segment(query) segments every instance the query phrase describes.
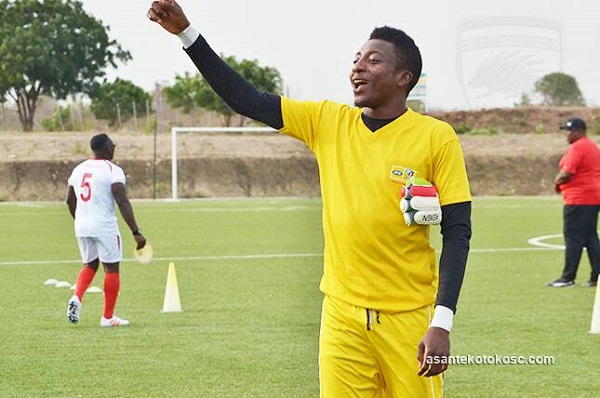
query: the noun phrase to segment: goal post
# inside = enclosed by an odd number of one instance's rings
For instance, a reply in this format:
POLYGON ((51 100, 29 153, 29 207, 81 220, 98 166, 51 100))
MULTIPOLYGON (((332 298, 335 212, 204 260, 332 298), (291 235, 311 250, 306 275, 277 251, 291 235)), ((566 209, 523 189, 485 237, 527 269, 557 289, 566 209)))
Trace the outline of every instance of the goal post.
POLYGON ((179 199, 178 190, 178 155, 177 157, 178 149, 178 134, 183 133, 242 133, 265 132, 274 132, 278 131, 270 127, 171 127, 171 147, 172 197, 171 199, 175 201, 179 199))

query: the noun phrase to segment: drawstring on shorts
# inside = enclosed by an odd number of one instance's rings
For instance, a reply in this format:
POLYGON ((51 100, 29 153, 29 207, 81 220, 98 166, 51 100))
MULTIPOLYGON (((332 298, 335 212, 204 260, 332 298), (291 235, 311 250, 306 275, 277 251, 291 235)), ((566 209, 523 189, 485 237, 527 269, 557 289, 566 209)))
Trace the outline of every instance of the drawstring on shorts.
POLYGON ((373 321, 373 312, 375 312, 375 319, 377 324, 380 324, 380 312, 378 311, 374 311, 371 309, 366 308, 366 327, 368 332, 372 329, 373 321))

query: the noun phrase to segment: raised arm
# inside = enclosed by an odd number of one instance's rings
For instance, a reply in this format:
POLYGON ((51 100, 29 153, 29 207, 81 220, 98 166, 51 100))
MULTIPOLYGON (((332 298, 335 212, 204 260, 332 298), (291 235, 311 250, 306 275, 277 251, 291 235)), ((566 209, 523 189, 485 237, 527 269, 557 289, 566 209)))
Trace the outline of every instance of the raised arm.
POLYGON ((266 124, 276 129, 280 129, 284 126, 281 110, 281 99, 278 95, 257 90, 254 86, 226 64, 210 47, 206 41, 191 25, 178 3, 174 0, 159 0, 152 3, 147 15, 149 19, 157 23, 170 33, 178 35, 184 44, 184 49, 212 88, 232 109, 238 113, 266 124))

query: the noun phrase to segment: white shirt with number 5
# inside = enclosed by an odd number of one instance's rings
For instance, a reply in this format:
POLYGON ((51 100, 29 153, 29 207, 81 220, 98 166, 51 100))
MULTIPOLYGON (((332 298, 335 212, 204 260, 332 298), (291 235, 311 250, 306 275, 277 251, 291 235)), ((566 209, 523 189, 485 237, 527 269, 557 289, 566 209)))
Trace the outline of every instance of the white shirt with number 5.
POLYGON ((80 237, 93 237, 110 236, 119 233, 115 208, 115 202, 111 186, 116 183, 127 183, 123 169, 106 159, 88 159, 75 167, 68 180, 68 184, 74 188, 77 201, 75 216, 75 236, 80 237))

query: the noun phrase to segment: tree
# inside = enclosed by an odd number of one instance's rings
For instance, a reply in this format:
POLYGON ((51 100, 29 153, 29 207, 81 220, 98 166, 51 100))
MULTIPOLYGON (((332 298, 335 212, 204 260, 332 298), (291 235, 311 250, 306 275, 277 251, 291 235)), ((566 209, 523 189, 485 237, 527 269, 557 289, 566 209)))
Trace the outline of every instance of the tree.
POLYGON ((179 75, 176 75, 175 80, 175 85, 164 87, 162 91, 166 98, 167 103, 173 108, 181 109, 186 114, 191 114, 195 119, 195 112, 198 106, 193 95, 203 90, 202 85, 207 83, 199 75, 193 76, 188 72, 185 72, 183 76, 179 75))
MULTIPOLYGON (((176 75, 176 81, 174 85, 163 89, 168 104, 172 107, 181 109, 186 113, 192 113, 196 106, 210 111, 214 111, 223 116, 225 125, 230 127, 233 123, 233 118, 236 114, 212 89, 199 72, 194 76, 186 73, 182 76, 176 75)), ((270 67, 261 67, 256 60, 245 60, 239 61, 233 56, 226 57, 221 55, 224 61, 252 84, 259 90, 278 94, 282 93, 282 78, 277 69, 270 67)), ((247 119, 242 117, 239 124, 243 126, 247 119)))
POLYGON ((521 97, 519 101, 520 102, 515 103, 514 106, 517 107, 525 108, 531 106, 531 99, 529 94, 527 93, 522 93, 521 97))
POLYGON ((576 80, 575 78, 567 74, 559 72, 555 72, 546 75, 540 79, 535 84, 535 92, 542 97, 542 105, 561 106, 585 106, 585 102, 576 80))
POLYGON ((96 79, 105 77, 104 69, 109 66, 116 67, 116 60, 125 62, 131 58, 130 53, 123 50, 117 42, 109 39, 107 32, 109 28, 85 12, 82 7, 82 3, 76 0, 0 0, 0 9, 3 15, 0 19, 0 99, 8 97, 16 102, 20 120, 24 131, 31 131, 39 98, 42 94, 64 100, 71 94, 88 93, 96 79))
POLYGON ((134 109, 145 109, 146 103, 151 102, 151 95, 146 92, 141 88, 137 86, 130 81, 117 78, 114 82, 110 83, 105 81, 101 84, 95 84, 89 95, 92 100, 90 109, 96 118, 100 120, 107 120, 110 127, 118 126, 132 117, 134 113, 134 109))

